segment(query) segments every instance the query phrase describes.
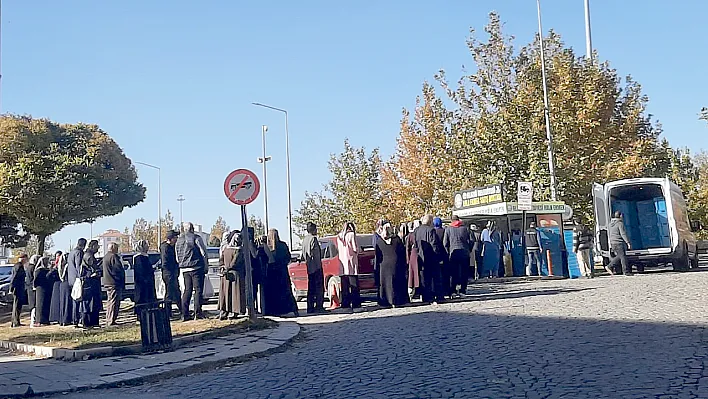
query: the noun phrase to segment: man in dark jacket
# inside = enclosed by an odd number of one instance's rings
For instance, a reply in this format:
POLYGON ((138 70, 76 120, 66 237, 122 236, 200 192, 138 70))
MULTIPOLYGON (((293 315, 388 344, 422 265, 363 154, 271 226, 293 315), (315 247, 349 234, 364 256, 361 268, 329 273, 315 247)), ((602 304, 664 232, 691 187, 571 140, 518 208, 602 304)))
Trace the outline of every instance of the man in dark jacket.
POLYGON ((581 274, 587 278, 593 278, 593 273, 590 255, 593 243, 593 234, 582 222, 577 220, 573 232, 573 251, 577 257, 579 267, 581 274))
POLYGON ((623 216, 620 211, 616 211, 610 223, 609 232, 609 239, 611 250, 614 255, 609 265, 604 268, 612 275, 619 264, 621 263, 624 275, 630 276, 633 275, 632 268, 627 259, 626 252, 631 247, 623 221, 623 216))
MULTIPOLYGON (((173 304, 176 304, 181 318, 183 318, 181 295, 182 296, 179 284, 179 266, 177 262, 175 246, 179 235, 177 231, 171 230, 167 232, 166 240, 160 246, 162 277, 165 287, 165 299, 173 304)), ((170 312, 172 312, 171 304, 170 306, 170 312)))
POLYGON ((464 226, 457 215, 452 215, 450 226, 444 230, 443 245, 449 255, 448 267, 450 271, 451 281, 451 296, 460 297, 466 294, 470 261, 470 233, 467 227, 464 226))
POLYGON ((125 286, 125 271, 122 260, 119 254, 119 245, 116 243, 112 243, 109 248, 109 252, 104 257, 102 262, 103 272, 103 280, 107 293, 106 316, 106 326, 111 326, 116 325, 117 318, 123 293, 125 286))
POLYGON ((195 230, 193 224, 189 223, 185 233, 177 239, 176 249, 177 260, 184 279, 184 291, 182 294, 182 311, 183 321, 189 321, 189 306, 194 292, 194 306, 195 310, 194 317, 196 319, 204 318, 202 311, 202 302, 206 264, 205 258, 207 253, 206 248, 201 237, 195 234, 195 230))
POLYGON ((445 251, 440 238, 432 226, 433 219, 432 215, 425 215, 421 220, 421 225, 415 230, 415 238, 419 256, 421 261, 423 276, 423 302, 432 303, 444 301, 444 295, 442 288, 441 262, 444 258, 445 251))
POLYGON ((482 261, 483 245, 481 239, 481 233, 478 228, 477 224, 470 224, 470 243, 471 247, 470 262, 471 270, 473 274, 474 279, 479 279, 479 272, 482 265, 482 261))
POLYGON ((10 291, 13 295, 13 303, 11 319, 11 327, 20 327, 20 317, 23 306, 28 304, 26 287, 25 284, 26 275, 27 275, 26 269, 29 263, 29 259, 27 254, 21 254, 18 259, 18 261, 13 267, 10 283, 10 291))
POLYGON ((531 222, 525 233, 525 244, 527 256, 527 263, 526 272, 527 276, 537 275, 542 276, 542 257, 543 249, 539 231, 536 227, 535 222, 531 222))
POLYGON ((321 256, 321 247, 317 235, 317 226, 311 222, 307 222, 307 234, 304 238, 302 244, 302 253, 301 257, 307 266, 308 280, 307 305, 307 313, 323 312, 324 292, 324 280, 321 256))
MULTIPOLYGON (((84 252, 88 241, 84 238, 80 238, 75 249, 70 252, 67 262, 67 275, 69 284, 72 288, 79 275, 80 269, 83 260, 84 252)), ((80 319, 80 301, 74 301, 72 321, 75 326, 78 326, 80 319)))

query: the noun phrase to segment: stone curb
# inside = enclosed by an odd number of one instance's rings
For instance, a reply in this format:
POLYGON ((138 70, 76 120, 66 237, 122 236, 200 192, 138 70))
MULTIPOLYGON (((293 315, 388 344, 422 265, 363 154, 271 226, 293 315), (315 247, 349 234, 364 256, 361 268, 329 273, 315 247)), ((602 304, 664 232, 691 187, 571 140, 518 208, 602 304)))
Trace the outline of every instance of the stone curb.
MULTIPOLYGON (((105 389, 125 385, 135 385, 207 371, 231 363, 255 357, 267 356, 272 353, 278 352, 301 334, 301 328, 298 323, 289 321, 280 321, 278 327, 268 330, 260 330, 250 334, 236 333, 232 336, 242 337, 247 336, 260 336, 260 340, 255 342, 242 353, 235 356, 201 361, 191 361, 184 364, 174 364, 174 368, 157 367, 152 371, 148 369, 142 370, 138 373, 131 371, 120 373, 105 377, 99 377, 91 382, 74 385, 69 383, 69 390, 64 387, 51 388, 46 390, 35 390, 28 384, 26 388, 14 393, 0 393, 0 396, 7 398, 24 398, 32 396, 49 395, 100 388, 105 389)), ((216 339, 223 339, 231 336, 224 336, 216 339)))
MULTIPOLYGON (((68 349, 33 345, 18 343, 10 341, 0 340, 0 348, 7 349, 15 352, 19 352, 57 360, 72 361, 78 361, 113 356, 136 355, 143 354, 142 345, 138 344, 119 346, 109 346, 86 349, 68 349)), ((174 338, 170 349, 174 350, 192 343, 219 337, 212 336, 210 332, 203 332, 174 338)), ((234 333, 237 334, 248 334, 248 332, 234 333)))

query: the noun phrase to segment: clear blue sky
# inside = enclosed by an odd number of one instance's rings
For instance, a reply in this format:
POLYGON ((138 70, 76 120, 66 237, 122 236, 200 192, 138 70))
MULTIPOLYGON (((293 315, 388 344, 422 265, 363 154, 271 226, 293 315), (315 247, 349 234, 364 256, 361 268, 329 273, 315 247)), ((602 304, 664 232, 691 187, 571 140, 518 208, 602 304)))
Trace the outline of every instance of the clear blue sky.
MULTIPOLYGON (((464 43, 470 26, 482 30, 490 11, 497 10, 520 46, 531 41, 537 29, 535 0, 433 2, 417 0, 344 3, 324 0, 243 2, 235 1, 138 0, 106 1, 85 0, 39 1, 5 0, 2 5, 2 111, 50 118, 62 122, 84 121, 98 124, 118 142, 131 159, 162 166, 163 211, 169 209, 178 217, 178 194, 185 194, 184 219, 202 224, 208 230, 220 214, 234 227, 238 226, 238 209, 227 201, 222 192, 223 179, 232 169, 246 167, 260 172, 261 124, 268 124, 269 182, 271 224, 286 238, 287 212, 285 177, 284 120, 282 114, 250 106, 254 100, 287 109, 290 114, 293 202, 296 209, 306 190, 317 190, 330 178, 326 168, 329 153, 340 151, 346 136, 357 146, 379 147, 387 157, 394 149, 402 107, 412 106, 423 82, 443 67, 454 81, 461 74, 461 65, 473 63, 464 43)), ((697 112, 708 103, 705 73, 708 2, 641 0, 624 1, 592 0, 593 43, 602 60, 609 60, 621 75, 632 74, 650 98, 649 111, 663 123, 665 135, 674 146, 708 147, 706 124, 697 120, 697 112)), ((542 0, 544 29, 554 29, 580 54, 585 53, 583 0, 542 0)), ((138 165, 139 179, 148 189, 146 201, 114 217, 101 219, 94 224, 95 235, 109 228, 123 229, 139 217, 157 219, 157 174, 152 170, 138 165)), ((90 232, 88 224, 66 227, 52 237, 61 250, 90 232)), ((260 198, 248 211, 262 216, 263 206, 260 198)))

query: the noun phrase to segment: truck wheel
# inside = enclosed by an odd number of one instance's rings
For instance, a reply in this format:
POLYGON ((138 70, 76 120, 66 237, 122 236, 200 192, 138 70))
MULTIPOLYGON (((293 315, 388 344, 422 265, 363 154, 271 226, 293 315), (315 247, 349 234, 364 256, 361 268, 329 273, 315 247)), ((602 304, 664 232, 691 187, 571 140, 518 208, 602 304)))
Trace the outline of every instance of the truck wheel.
POLYGON ((699 267, 699 259, 697 251, 696 253, 692 259, 691 258, 691 263, 690 265, 691 269, 698 269, 699 267))
POLYGON ((684 246, 682 254, 679 258, 675 259, 673 263, 673 271, 688 271, 690 268, 690 259, 687 246, 684 242, 684 246))

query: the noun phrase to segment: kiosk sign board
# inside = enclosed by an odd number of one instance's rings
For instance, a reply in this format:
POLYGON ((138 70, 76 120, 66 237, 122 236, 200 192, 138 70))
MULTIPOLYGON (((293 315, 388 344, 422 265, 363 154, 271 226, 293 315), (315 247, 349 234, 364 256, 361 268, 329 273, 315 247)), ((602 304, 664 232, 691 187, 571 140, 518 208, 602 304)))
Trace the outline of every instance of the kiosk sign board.
POLYGON ((502 186, 500 183, 486 186, 457 192, 454 197, 454 209, 458 210, 504 203, 502 186))
POLYGON ((529 211, 533 209, 532 200, 533 202, 533 184, 530 182, 523 182, 519 181, 518 183, 517 200, 519 209, 525 211, 529 211))

